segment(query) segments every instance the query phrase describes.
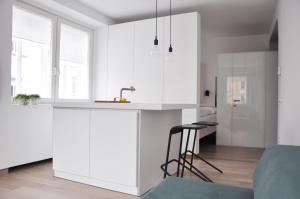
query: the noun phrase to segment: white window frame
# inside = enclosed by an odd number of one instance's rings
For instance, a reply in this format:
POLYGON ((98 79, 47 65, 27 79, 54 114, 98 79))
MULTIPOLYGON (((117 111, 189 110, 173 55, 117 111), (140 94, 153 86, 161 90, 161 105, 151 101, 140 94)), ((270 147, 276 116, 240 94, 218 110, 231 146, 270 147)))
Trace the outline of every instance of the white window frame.
POLYGON ((51 53, 52 59, 51 66, 52 70, 51 87, 51 98, 42 98, 40 101, 41 104, 49 104, 57 102, 91 102, 93 95, 93 80, 94 58, 94 30, 86 25, 75 22, 42 9, 31 5, 26 3, 15 0, 12 6, 25 11, 34 14, 39 15, 50 19, 52 23, 51 42, 51 48, 52 46, 51 53), (84 31, 89 34, 89 78, 88 76, 89 82, 89 88, 88 90, 89 94, 87 100, 77 99, 58 99, 59 85, 59 69, 60 47, 60 28, 62 23, 84 31))
POLYGON ((57 74, 56 76, 55 83, 56 81, 55 90, 55 101, 58 102, 90 102, 92 101, 93 83, 93 62, 94 48, 93 44, 94 38, 94 31, 91 29, 63 18, 58 18, 57 27, 57 43, 56 58, 57 56, 56 62, 56 66, 54 70, 55 70, 57 74), (89 75, 88 79, 89 79, 88 99, 60 99, 59 96, 59 81, 60 67, 59 69, 60 63, 60 49, 61 31, 61 27, 62 23, 88 33, 89 37, 89 55, 88 59, 89 69, 89 75))
POLYGON ((57 17, 54 15, 40 9, 18 1, 15 1, 13 5, 14 8, 20 9, 33 14, 38 15, 42 17, 49 18, 47 19, 51 20, 52 25, 51 38, 51 57, 52 55, 51 64, 52 71, 51 78, 51 97, 49 98, 41 98, 39 102, 43 104, 48 104, 53 102, 53 86, 55 82, 53 74, 53 68, 55 61, 55 51, 56 47, 57 25, 57 17))

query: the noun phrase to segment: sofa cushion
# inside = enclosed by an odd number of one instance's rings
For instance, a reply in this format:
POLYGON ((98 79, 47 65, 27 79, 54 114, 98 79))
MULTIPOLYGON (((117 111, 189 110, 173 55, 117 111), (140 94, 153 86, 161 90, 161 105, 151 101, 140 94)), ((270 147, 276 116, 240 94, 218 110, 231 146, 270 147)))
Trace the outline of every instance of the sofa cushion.
POLYGON ((159 185, 143 197, 145 199, 253 199, 253 191, 249 189, 233 187, 216 184, 197 181, 188 180, 180 178, 172 177, 168 177, 159 185))
POLYGON ((266 150, 264 154, 257 167, 253 176, 254 188, 254 195, 255 199, 300 199, 300 147, 292 146, 275 146, 266 150))

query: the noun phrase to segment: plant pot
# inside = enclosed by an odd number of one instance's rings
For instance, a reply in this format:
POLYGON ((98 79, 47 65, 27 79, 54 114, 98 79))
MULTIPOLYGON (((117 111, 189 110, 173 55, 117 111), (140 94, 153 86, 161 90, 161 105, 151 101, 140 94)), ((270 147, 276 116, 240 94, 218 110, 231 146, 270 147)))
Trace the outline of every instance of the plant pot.
POLYGON ((39 103, 39 99, 32 99, 31 102, 32 105, 38 105, 39 103))
POLYGON ((20 106, 21 105, 24 105, 25 106, 29 104, 29 101, 25 99, 23 99, 19 101, 20 106))

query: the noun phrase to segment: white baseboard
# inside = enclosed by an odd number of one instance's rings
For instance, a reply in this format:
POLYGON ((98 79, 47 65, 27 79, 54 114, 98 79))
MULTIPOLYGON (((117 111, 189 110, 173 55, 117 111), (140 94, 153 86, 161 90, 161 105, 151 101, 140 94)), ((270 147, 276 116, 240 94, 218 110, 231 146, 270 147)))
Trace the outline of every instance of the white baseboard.
POLYGON ((58 171, 54 171, 54 176, 57 177, 73 181, 81 183, 86 184, 93 186, 110 190, 118 192, 120 192, 136 196, 140 196, 139 190, 138 187, 130 187, 125 185, 117 184, 115 183, 102 181, 91 177, 80 176, 64 172, 58 171))

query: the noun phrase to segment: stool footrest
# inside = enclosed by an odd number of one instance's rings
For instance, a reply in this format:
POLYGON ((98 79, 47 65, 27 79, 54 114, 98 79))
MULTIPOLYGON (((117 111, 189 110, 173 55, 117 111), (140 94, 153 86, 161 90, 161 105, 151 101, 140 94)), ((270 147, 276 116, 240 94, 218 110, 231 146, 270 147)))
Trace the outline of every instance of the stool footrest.
MULTIPOLYGON (((184 175, 184 170, 186 169, 200 178, 204 181, 210 182, 214 182, 209 178, 197 168, 193 165, 194 156, 198 158, 216 170, 221 173, 223 173, 223 171, 213 165, 197 154, 194 153, 197 134, 197 131, 198 133, 200 129, 207 128, 207 125, 191 124, 187 124, 189 125, 174 126, 176 127, 171 128, 169 136, 167 151, 165 164, 161 165, 161 169, 163 170, 164 174, 164 179, 167 175, 170 176, 172 175, 168 172, 168 165, 172 163, 177 163, 177 177, 181 176, 182 178, 184 175), (170 151, 172 138, 174 134, 180 134, 180 140, 179 144, 178 159, 175 159, 169 160, 170 151), (194 131, 194 134, 192 150, 189 150, 188 147, 191 131, 194 131), (186 143, 184 147, 184 153, 182 153, 183 138, 184 130, 188 130, 187 135, 186 143), (187 159, 187 153, 191 153, 192 155, 191 159, 189 162, 187 159), (180 168, 181 170, 181 175, 180 172, 180 168)), ((207 124, 213 125, 217 125, 217 123, 211 124, 213 123, 209 123, 207 124)))
MULTIPOLYGON (((211 167, 218 171, 219 173, 223 173, 223 171, 212 164, 197 154, 189 150, 188 149, 187 153, 191 153, 193 157, 194 156, 195 156, 207 164, 211 167)), ((183 152, 181 156, 184 156, 184 154, 183 152)))
MULTIPOLYGON (((182 163, 183 162, 176 160, 178 159, 173 159, 169 161, 169 162, 162 165, 161 164, 161 168, 163 172, 167 173, 168 176, 172 176, 169 172, 165 170, 166 165, 168 165, 174 162, 180 165, 191 172, 192 173, 204 181, 213 183, 213 181, 209 178, 202 172, 197 168, 194 166, 188 161, 184 162, 187 163, 187 166, 182 163)), ((177 178, 179 175, 179 173, 177 173, 177 178)))

